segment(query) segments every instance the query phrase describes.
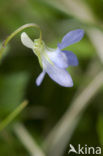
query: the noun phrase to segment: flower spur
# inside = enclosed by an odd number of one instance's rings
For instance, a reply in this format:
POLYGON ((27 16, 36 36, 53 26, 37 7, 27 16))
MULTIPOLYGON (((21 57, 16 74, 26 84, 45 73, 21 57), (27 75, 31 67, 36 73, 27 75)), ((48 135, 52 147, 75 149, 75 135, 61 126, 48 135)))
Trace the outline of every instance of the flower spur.
POLYGON ((21 35, 21 41, 23 44, 25 46, 33 50, 34 54, 38 57, 40 65, 41 66, 43 70, 37 78, 36 81, 37 86, 39 86, 43 80, 46 73, 50 76, 50 78, 60 85, 66 87, 71 87, 73 86, 73 82, 71 77, 67 70, 65 69, 68 68, 70 66, 77 66, 78 64, 78 60, 76 56, 73 52, 64 50, 63 49, 70 45, 75 43, 81 40, 84 34, 84 32, 82 29, 79 29, 71 31, 64 36, 61 43, 59 43, 56 49, 52 49, 47 47, 44 42, 40 39, 35 39, 34 42, 30 39, 26 33, 24 31, 21 35))

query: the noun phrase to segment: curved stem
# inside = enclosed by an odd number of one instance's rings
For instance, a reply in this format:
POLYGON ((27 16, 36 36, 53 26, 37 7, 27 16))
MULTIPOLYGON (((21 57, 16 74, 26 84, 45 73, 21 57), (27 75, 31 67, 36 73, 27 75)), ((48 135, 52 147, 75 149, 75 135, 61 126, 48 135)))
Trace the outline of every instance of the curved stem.
POLYGON ((5 39, 0 49, 0 60, 2 58, 2 54, 5 48, 8 43, 8 41, 9 43, 11 39, 20 32, 25 29, 31 27, 37 28, 40 32, 40 42, 42 39, 42 33, 40 28, 37 24, 31 23, 30 24, 26 24, 20 27, 10 35, 6 38, 6 41, 5 39))

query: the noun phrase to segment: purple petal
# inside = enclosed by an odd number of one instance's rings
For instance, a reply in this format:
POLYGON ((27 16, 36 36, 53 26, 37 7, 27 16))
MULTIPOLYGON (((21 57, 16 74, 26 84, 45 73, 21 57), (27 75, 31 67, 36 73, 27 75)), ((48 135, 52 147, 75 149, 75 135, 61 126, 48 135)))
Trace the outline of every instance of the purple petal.
POLYGON ((37 78, 36 81, 36 85, 39 86, 40 86, 40 85, 42 82, 46 73, 44 70, 41 74, 40 72, 40 74, 37 78))
POLYGON ((56 66, 49 63, 48 61, 44 60, 43 59, 43 63, 45 71, 47 72, 51 79, 52 79, 57 83, 62 86, 67 87, 72 87, 73 86, 73 82, 71 77, 68 72, 64 69, 59 68, 56 66))
POLYGON ((58 44, 58 47, 61 49, 63 49, 70 45, 75 43, 79 41, 83 38, 84 34, 84 31, 82 29, 78 29, 76 30, 70 31, 70 32, 66 34, 62 40, 62 42, 58 44))
POLYGON ((78 61, 77 57, 73 52, 69 51, 62 51, 66 56, 68 60, 68 66, 77 66, 78 65, 78 61))
POLYGON ((59 48, 54 51, 53 52, 47 51, 48 56, 53 63, 57 66, 61 68, 67 68, 68 66, 68 59, 66 55, 64 54, 66 53, 62 53, 62 52, 59 48))

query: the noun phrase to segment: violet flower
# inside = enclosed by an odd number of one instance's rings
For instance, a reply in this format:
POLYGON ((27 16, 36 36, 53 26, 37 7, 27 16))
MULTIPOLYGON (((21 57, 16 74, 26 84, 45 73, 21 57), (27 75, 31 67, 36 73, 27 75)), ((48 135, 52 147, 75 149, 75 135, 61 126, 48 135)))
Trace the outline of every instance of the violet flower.
POLYGON ((31 48, 37 57, 38 57, 39 61, 40 64, 43 70, 37 78, 36 81, 37 86, 39 86, 43 80, 46 73, 50 76, 50 78, 60 85, 66 87, 71 87, 73 86, 73 82, 71 77, 67 70, 65 69, 68 68, 70 66, 77 66, 78 64, 78 60, 76 56, 73 52, 64 50, 62 50, 70 45, 75 43, 81 40, 84 34, 84 31, 80 29, 78 29, 76 30, 71 31, 64 36, 61 43, 59 43, 56 49, 52 49, 47 47, 43 41, 39 39, 35 39, 34 42, 30 39, 26 33, 24 31, 21 35, 21 40, 23 44, 24 45, 29 48, 31 48))

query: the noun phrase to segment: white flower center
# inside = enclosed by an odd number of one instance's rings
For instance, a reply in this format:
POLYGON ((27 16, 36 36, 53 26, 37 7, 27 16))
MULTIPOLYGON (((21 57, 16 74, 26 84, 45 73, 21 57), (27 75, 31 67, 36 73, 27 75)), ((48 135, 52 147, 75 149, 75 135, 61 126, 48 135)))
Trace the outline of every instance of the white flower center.
POLYGON ((36 56, 38 57, 40 65, 41 65, 42 68, 43 66, 42 61, 44 57, 50 64, 54 65, 53 64, 53 63, 50 59, 47 53, 47 49, 46 51, 47 48, 44 42, 39 39, 35 39, 34 41, 34 45, 33 50, 36 56))

